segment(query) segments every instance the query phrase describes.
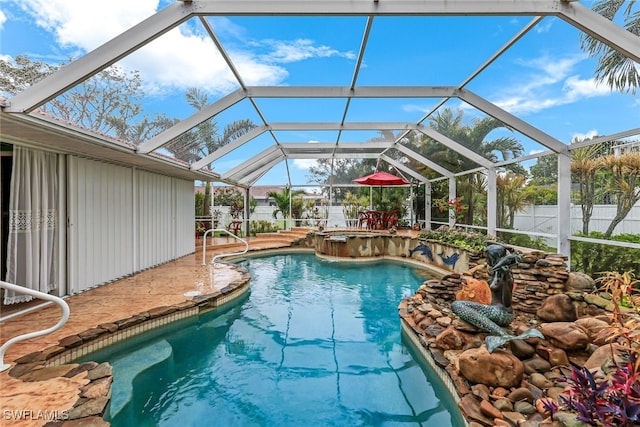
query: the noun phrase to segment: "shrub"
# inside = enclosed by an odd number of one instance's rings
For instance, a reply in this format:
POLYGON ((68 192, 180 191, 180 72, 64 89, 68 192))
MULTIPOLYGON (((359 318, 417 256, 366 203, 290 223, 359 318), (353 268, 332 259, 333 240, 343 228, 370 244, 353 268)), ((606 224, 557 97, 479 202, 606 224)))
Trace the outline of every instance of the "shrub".
POLYGON ((426 230, 419 235, 420 239, 432 240, 452 245, 471 251, 484 251, 489 242, 495 242, 495 239, 492 239, 484 234, 472 231, 468 231, 457 228, 450 228, 446 226, 442 226, 435 230, 426 230))
POLYGON ((273 225, 271 222, 264 220, 260 220, 258 221, 251 221, 250 226, 250 234, 255 235, 259 233, 266 233, 278 231, 278 227, 273 225))
MULTIPOLYGON (((581 271, 592 276, 604 271, 640 271, 640 249, 612 246, 596 243, 577 241, 571 242, 571 269, 575 271, 581 271)), ((622 234, 611 237, 611 240, 623 242, 640 243, 640 235, 636 234, 622 234)), ((601 239, 605 236, 600 232, 592 232, 586 237, 601 239)), ((577 236, 585 236, 578 232, 577 236)))

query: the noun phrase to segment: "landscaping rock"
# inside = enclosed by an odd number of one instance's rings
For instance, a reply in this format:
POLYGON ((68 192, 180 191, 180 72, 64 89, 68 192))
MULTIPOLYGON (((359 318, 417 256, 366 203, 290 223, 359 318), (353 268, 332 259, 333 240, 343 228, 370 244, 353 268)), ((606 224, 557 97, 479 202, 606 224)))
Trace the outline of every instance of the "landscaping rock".
POLYGON ((500 350, 498 350, 493 353, 489 353, 485 346, 467 350, 460 354, 458 361, 459 363, 458 367, 462 376, 472 383, 479 383, 495 387, 513 387, 519 384, 522 380, 524 372, 524 367, 522 362, 516 357, 510 353, 500 350))
POLYGON ((556 294, 558 295, 553 295, 547 298, 542 305, 536 312, 537 316, 542 320, 546 322, 572 322, 576 320, 577 316, 575 308, 571 299, 568 295, 562 294, 556 294))
POLYGON ((580 272, 570 272, 567 279, 566 286, 567 290, 577 290, 589 292, 596 288, 595 280, 588 275, 584 273, 580 272))
POLYGON ((590 341, 586 332, 581 328, 573 323, 567 322, 556 322, 552 323, 545 323, 541 325, 541 332, 551 344, 555 347, 570 351, 578 351, 586 349, 590 341))

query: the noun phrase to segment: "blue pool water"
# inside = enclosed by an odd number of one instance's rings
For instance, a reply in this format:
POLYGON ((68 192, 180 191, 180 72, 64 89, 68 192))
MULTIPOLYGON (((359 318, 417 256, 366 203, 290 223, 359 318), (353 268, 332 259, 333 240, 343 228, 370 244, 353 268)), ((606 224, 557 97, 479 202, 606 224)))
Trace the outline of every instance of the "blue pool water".
POLYGON ((323 261, 312 255, 296 254, 251 258, 241 262, 252 274, 250 295, 220 310, 179 322, 89 356, 89 360, 108 361, 113 365, 115 379, 112 391, 112 399, 106 418, 115 426, 394 426, 399 425, 452 426, 463 425, 456 406, 433 373, 421 364, 401 335, 397 306, 403 297, 413 294, 423 280, 409 267, 394 263, 361 264, 323 261))

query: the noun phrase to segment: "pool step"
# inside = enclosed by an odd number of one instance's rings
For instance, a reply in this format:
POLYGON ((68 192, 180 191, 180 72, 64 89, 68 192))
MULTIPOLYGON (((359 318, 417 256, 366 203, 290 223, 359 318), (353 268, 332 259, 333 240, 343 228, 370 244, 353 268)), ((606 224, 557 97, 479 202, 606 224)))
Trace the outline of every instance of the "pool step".
POLYGON ((120 358, 110 362, 115 373, 112 386, 112 394, 109 409, 109 415, 112 420, 122 411, 133 397, 133 383, 136 377, 144 371, 167 360, 172 357, 173 351, 172 346, 165 340, 161 340, 150 347, 132 352, 120 358), (114 389, 118 392, 113 393, 114 389))

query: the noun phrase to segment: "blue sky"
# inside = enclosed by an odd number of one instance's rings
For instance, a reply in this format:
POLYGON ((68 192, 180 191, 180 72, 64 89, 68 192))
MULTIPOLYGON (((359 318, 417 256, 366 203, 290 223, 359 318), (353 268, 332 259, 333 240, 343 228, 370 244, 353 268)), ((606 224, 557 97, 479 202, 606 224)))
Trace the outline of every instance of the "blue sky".
MULTIPOLYGON (((579 50, 578 30, 555 18, 546 18, 512 48, 467 85, 469 89, 563 142, 587 136, 611 134, 640 126, 640 95, 614 93, 592 80, 596 63, 579 50)), ((296 17, 235 17, 208 19, 247 85, 349 85, 353 75, 357 55, 366 21, 363 17, 306 18, 296 17)), ((411 17, 378 17, 374 21, 364 61, 357 81, 357 85, 458 85, 531 20, 531 17, 447 18, 411 17)), ((6 59, 23 53, 34 59, 57 63, 85 54, 172 2, 149 0, 96 2, 75 0, 0 0, 0 55, 6 59)), ((183 99, 187 87, 199 87, 208 93, 212 102, 239 87, 197 20, 190 20, 179 28, 164 35, 119 63, 122 67, 139 71, 145 83, 145 113, 166 112, 170 117, 184 118, 194 113, 183 99)), ((417 121, 437 103, 435 99, 353 99, 347 121, 417 121)), ((321 99, 312 101, 264 99, 257 103, 269 121, 340 121, 344 106, 343 100, 321 99)), ((274 140, 266 134, 213 164, 216 171, 224 172, 272 144, 274 140)), ((279 142, 336 142, 336 132, 277 132, 279 142)), ((241 102, 218 116, 219 126, 239 118, 249 118, 260 124, 259 116, 249 102, 241 102)), ((290 161, 289 168, 295 183, 304 183, 309 160, 290 161)), ((284 165, 280 164, 260 180, 257 184, 284 184, 284 165)), ((444 106, 455 109, 462 107, 466 123, 484 114, 456 100, 450 100, 444 106)), ((355 142, 377 135, 369 133, 344 132, 340 141, 355 142)), ((529 154, 546 149, 516 133, 529 154)))

